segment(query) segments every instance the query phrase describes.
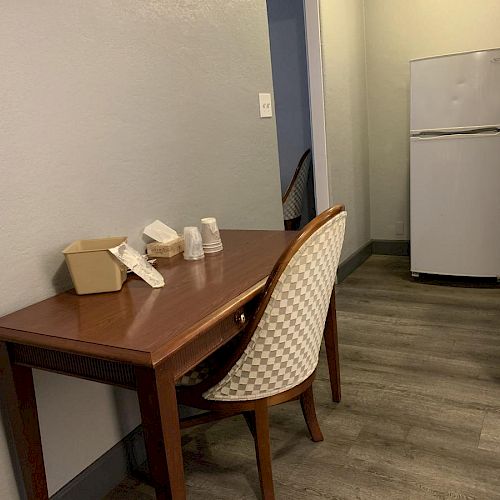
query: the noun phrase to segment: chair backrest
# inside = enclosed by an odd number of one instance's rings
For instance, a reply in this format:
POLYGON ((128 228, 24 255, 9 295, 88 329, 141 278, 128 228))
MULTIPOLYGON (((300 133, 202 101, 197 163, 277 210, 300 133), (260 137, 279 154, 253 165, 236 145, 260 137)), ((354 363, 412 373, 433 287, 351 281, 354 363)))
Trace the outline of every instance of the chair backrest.
POLYGON ((203 394, 206 399, 230 401, 257 399, 274 395, 298 385, 313 373, 317 365, 322 336, 335 279, 344 237, 346 214, 343 206, 335 206, 324 212, 309 223, 279 259, 267 281, 260 305, 248 328, 249 339, 244 350, 223 378, 203 394))
POLYGON ((310 149, 303 154, 300 160, 288 189, 282 199, 283 211, 284 220, 290 220, 299 217, 302 213, 303 200, 307 184, 308 177, 312 162, 312 154, 310 149))

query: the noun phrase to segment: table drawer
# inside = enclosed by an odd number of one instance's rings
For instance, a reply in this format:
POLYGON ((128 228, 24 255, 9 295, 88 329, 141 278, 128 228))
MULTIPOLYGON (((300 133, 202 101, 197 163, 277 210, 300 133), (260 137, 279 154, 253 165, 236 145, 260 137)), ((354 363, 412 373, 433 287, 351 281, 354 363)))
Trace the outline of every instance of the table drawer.
POLYGON ((243 307, 236 310, 236 312, 230 315, 206 332, 200 335, 176 354, 172 360, 173 366, 174 376, 176 380, 193 368, 204 359, 221 347, 243 330, 255 311, 258 301, 254 299, 243 307))

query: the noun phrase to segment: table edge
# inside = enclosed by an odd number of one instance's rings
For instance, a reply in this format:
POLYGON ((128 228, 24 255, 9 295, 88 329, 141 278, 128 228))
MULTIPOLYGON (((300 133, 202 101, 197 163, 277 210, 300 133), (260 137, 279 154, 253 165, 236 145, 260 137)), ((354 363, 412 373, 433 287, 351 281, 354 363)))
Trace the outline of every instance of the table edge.
POLYGON ((54 336, 27 331, 8 328, 4 327, 0 327, 0 342, 13 343, 66 352, 72 354, 137 365, 146 366, 152 366, 151 356, 149 352, 139 351, 123 348, 77 340, 64 339, 54 336))

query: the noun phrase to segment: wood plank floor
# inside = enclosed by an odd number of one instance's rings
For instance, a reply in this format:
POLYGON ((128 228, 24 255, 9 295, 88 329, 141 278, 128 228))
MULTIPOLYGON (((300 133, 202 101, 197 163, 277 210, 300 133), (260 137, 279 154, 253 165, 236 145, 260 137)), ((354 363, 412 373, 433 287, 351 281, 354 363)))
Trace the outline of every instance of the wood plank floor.
MULTIPOLYGON (((271 410, 271 433, 276 494, 278 499, 500 499, 500 287, 478 287, 415 282, 410 278, 408 258, 402 257, 373 256, 338 286, 337 304, 342 367, 343 399, 340 404, 330 403, 325 358, 321 358, 317 380, 314 385, 319 419, 325 438, 323 444, 309 441, 298 403, 294 402, 271 410)), ((183 435, 186 477, 189 499, 251 499, 260 497, 252 439, 242 418, 238 417, 193 429, 183 435)), ((107 496, 107 500, 154 499, 153 489, 130 476, 107 496)))

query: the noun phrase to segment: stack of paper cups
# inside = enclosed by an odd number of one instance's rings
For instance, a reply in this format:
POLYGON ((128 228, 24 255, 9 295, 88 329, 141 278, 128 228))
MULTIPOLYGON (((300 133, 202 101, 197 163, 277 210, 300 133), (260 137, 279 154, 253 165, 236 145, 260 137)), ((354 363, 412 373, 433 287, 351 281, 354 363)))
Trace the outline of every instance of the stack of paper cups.
POLYGON ((201 233, 203 244, 203 249, 206 254, 210 254, 217 253, 223 250, 223 247, 216 219, 212 217, 209 217, 201 219, 201 233))

